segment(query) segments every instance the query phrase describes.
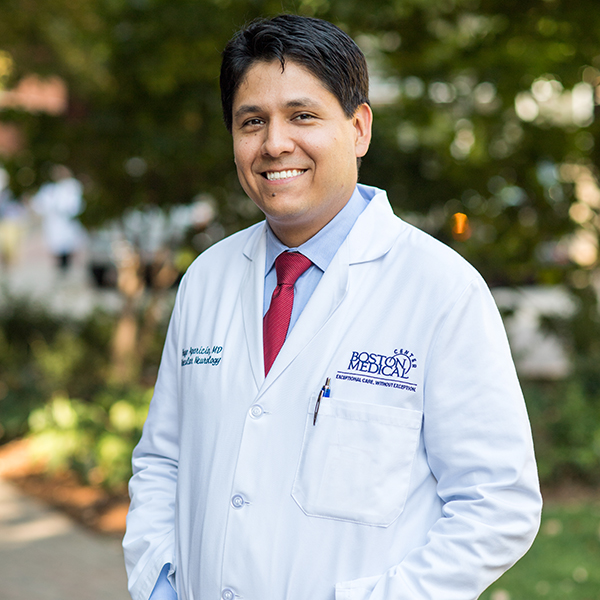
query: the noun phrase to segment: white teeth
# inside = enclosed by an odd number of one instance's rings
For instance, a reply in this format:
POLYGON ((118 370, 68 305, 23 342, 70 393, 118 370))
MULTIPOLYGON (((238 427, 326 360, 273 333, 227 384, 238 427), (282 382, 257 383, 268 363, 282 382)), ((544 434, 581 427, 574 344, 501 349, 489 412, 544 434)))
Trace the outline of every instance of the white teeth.
POLYGON ((305 170, 298 170, 294 169, 294 170, 281 171, 273 172, 266 172, 267 179, 271 181, 276 180, 289 178, 297 176, 303 173, 305 170))

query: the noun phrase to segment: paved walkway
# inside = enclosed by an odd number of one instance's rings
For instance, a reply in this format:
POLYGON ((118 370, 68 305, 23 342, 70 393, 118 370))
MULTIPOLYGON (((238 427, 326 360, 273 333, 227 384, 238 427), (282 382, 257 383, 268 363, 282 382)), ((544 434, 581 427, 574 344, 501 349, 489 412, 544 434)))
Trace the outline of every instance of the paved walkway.
POLYGON ((126 585, 126 579, 120 539, 93 533, 72 522, 69 518, 34 499, 24 496, 12 485, 0 479, 0 600, 130 600, 126 585))

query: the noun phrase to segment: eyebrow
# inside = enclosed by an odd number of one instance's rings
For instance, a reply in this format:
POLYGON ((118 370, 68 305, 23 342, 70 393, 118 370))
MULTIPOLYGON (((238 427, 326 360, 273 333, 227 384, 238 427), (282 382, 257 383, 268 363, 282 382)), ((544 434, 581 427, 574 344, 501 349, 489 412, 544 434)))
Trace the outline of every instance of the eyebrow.
MULTIPOLYGON (((295 99, 285 102, 285 108, 316 108, 320 106, 320 103, 308 97, 304 97, 295 99)), ((243 105, 238 108, 234 114, 234 119, 239 119, 249 114, 260 113, 263 109, 257 105, 243 105)))
POLYGON ((244 116, 248 114, 260 112, 260 107, 256 105, 242 105, 234 114, 234 119, 244 116))

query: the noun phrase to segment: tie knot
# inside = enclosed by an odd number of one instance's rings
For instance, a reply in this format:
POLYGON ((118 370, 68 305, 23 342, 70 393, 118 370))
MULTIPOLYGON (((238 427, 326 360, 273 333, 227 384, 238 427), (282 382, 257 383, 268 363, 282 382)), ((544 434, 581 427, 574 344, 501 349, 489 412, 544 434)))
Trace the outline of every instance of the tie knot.
POLYGON ((277 276, 277 285, 294 285, 296 281, 312 264, 309 258, 297 252, 282 252, 276 259, 275 264, 277 276))

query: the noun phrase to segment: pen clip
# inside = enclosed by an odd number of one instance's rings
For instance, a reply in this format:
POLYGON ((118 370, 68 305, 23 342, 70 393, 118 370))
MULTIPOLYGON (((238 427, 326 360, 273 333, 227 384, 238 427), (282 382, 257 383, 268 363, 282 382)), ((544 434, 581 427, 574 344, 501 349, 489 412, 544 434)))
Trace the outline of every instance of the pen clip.
POLYGON ((329 388, 330 380, 329 376, 326 380, 325 385, 321 389, 318 396, 315 406, 313 418, 313 426, 317 425, 316 424, 317 418, 322 398, 328 398, 330 395, 330 386, 329 388))

